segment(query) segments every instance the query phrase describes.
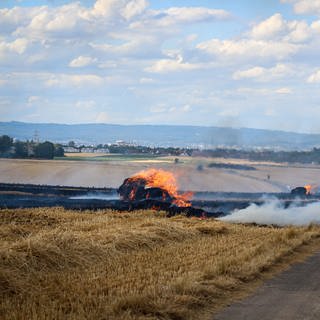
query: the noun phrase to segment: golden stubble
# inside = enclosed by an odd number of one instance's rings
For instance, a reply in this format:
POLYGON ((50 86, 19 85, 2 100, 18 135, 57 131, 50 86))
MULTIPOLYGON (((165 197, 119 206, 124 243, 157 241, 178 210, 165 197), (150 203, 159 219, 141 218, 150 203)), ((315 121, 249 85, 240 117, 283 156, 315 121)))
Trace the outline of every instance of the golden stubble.
POLYGON ((0 318, 5 319, 199 319, 200 315, 204 319, 233 298, 252 287, 264 274, 289 256, 298 252, 305 246, 316 242, 320 234, 319 226, 277 228, 273 226, 238 225, 223 223, 212 219, 202 220, 179 216, 168 219, 162 212, 144 211, 121 213, 108 210, 79 212, 65 210, 61 208, 43 208, 37 209, 0 210, 0 236, 1 240, 0 255, 0 318))

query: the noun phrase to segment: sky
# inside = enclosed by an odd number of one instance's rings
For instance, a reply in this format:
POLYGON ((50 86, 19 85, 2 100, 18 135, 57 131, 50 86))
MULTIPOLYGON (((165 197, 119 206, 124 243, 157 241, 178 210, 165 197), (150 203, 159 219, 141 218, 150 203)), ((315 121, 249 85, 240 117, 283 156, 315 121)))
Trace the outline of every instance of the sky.
POLYGON ((164 124, 241 127, 258 128, 313 133, 320 133, 320 0, 184 0, 89 0, 75 1, 1 0, 0 5, 0 121, 13 121, 61 123, 164 124))

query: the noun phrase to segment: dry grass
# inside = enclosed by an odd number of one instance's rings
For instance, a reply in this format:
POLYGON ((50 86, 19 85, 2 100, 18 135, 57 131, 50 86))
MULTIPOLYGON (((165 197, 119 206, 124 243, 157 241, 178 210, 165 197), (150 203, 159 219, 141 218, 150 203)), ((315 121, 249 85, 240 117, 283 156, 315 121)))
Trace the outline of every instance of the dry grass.
POLYGON ((195 319, 204 319, 223 304, 257 279, 262 278, 260 274, 305 244, 314 242, 320 236, 320 228, 315 226, 296 228, 291 227, 285 228, 261 227, 246 225, 232 225, 212 220, 202 220, 179 217, 168 219, 151 211, 124 213, 108 211, 78 213, 57 208, 43 209, 0 210, 0 236, 1 240, 0 255, 0 319, 195 319))

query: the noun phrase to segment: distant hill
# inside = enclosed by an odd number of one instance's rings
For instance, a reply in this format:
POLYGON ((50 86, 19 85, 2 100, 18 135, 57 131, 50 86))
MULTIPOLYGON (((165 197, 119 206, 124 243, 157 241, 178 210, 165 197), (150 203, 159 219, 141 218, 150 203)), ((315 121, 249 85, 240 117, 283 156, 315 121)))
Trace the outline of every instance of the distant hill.
POLYGON ((320 134, 305 134, 289 132, 242 128, 213 127, 191 126, 159 125, 122 125, 100 124, 77 124, 73 125, 59 124, 11 122, 0 122, 0 135, 6 134, 14 138, 22 140, 33 139, 36 130, 37 131, 41 141, 48 140, 63 143, 73 140, 76 142, 90 144, 100 144, 113 143, 118 140, 122 140, 140 145, 153 146, 163 146, 213 148, 217 147, 254 148, 269 148, 287 150, 303 150, 310 149, 314 147, 320 147, 320 134))

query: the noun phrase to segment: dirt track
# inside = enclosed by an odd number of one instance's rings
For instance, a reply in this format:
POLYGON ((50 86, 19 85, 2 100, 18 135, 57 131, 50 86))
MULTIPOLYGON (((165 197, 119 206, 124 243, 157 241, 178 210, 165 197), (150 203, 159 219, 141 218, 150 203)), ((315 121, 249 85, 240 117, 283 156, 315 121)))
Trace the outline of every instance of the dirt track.
POLYGON ((268 281, 251 296, 238 303, 232 305, 214 317, 214 320, 268 320, 272 319, 291 320, 316 320, 320 319, 320 250, 317 253, 309 258, 304 262, 293 265, 290 269, 284 272, 272 279, 268 281))
POLYGON ((138 171, 151 167, 156 167, 170 170, 177 175, 180 186, 182 190, 204 191, 224 191, 247 192, 287 192, 289 187, 309 184, 319 184, 320 178, 320 167, 295 167, 268 165, 256 165, 257 170, 253 171, 218 169, 204 167, 202 171, 197 170, 197 159, 193 162, 176 164, 164 162, 165 163, 133 162, 86 161, 20 160, 11 160, 0 159, 0 182, 11 183, 26 183, 60 185, 108 187, 118 187, 123 181, 127 177, 138 171), (267 179, 268 173, 271 177, 270 180, 267 179))

